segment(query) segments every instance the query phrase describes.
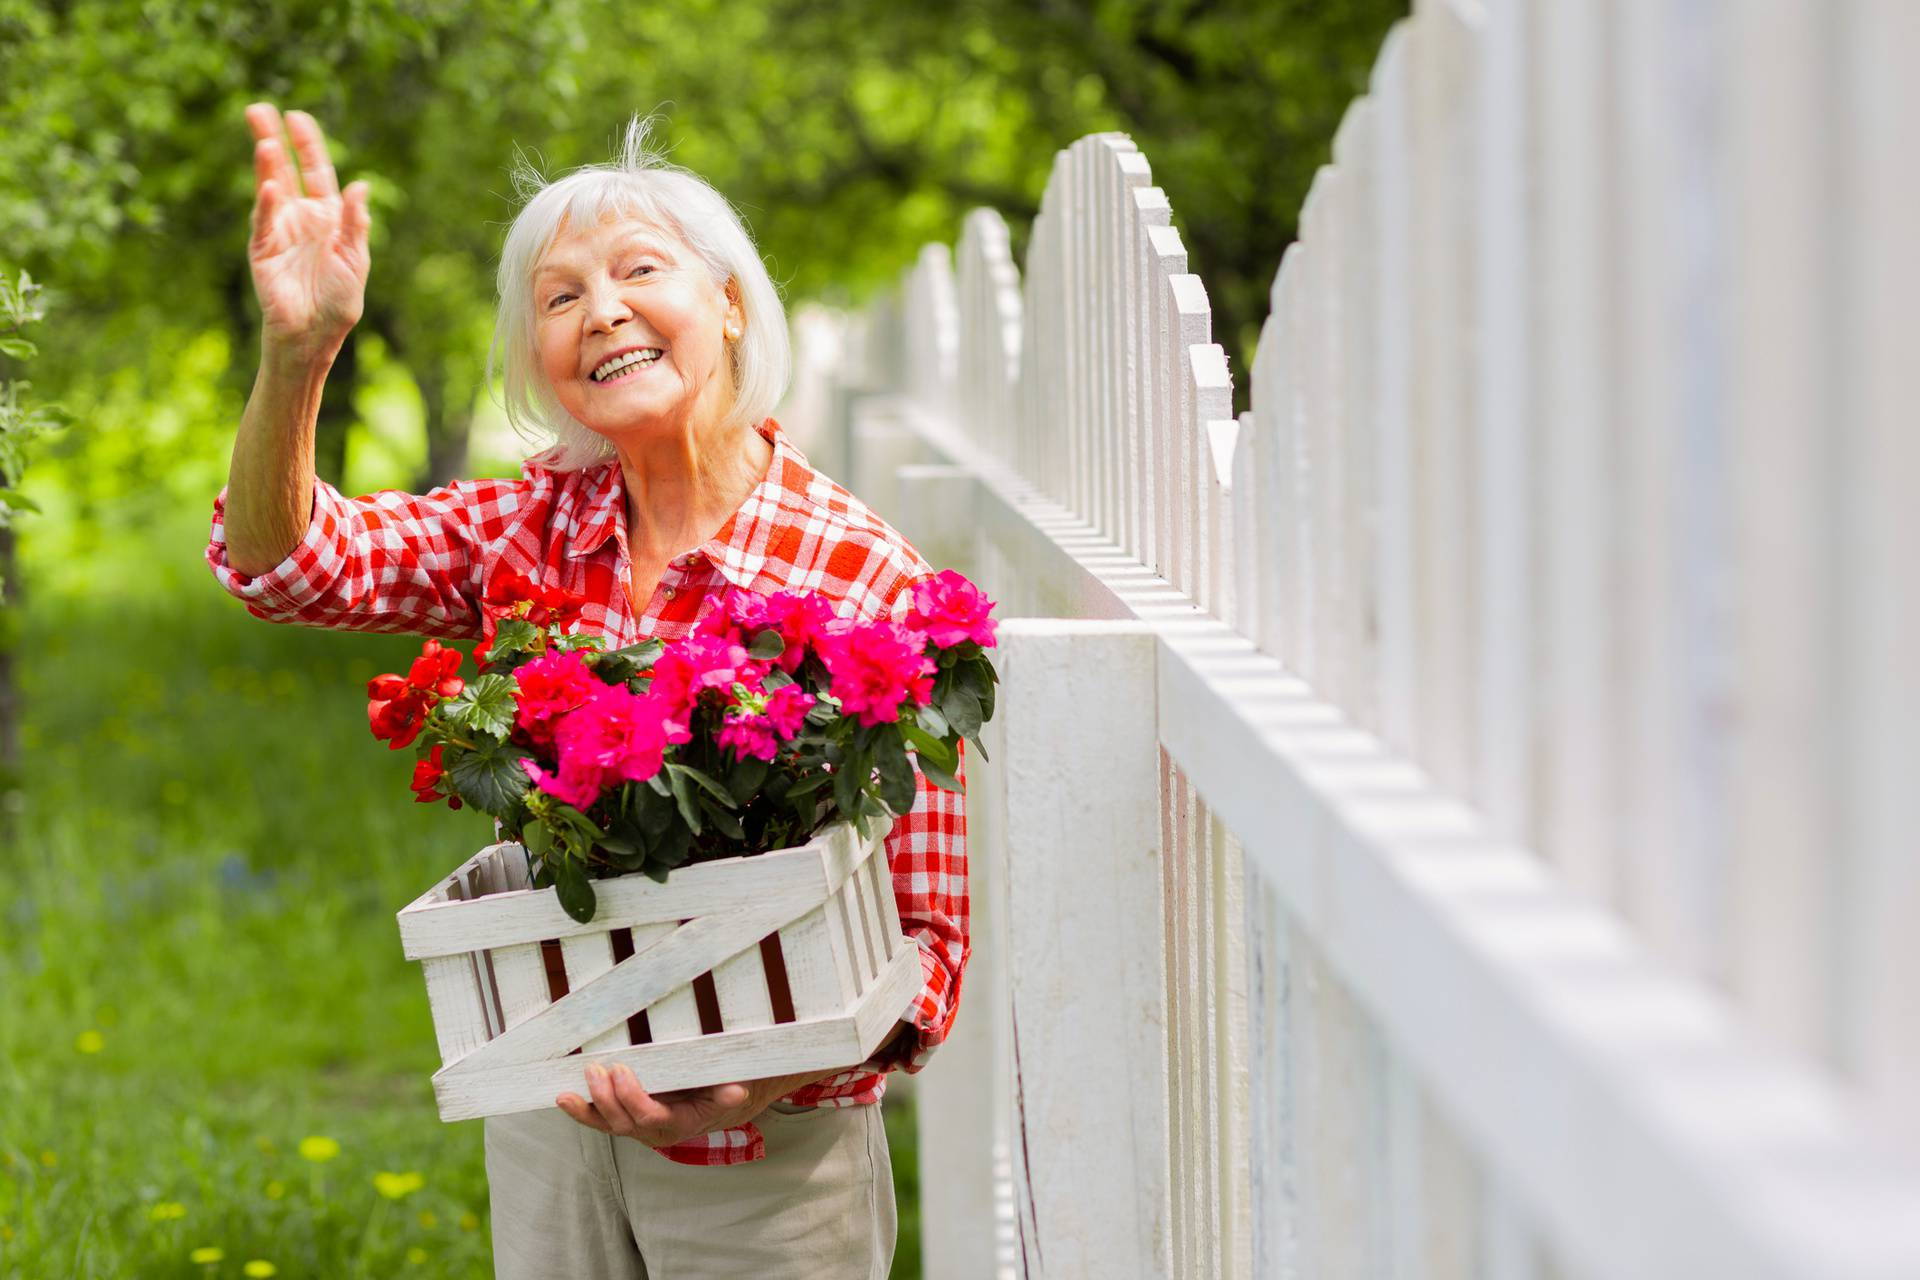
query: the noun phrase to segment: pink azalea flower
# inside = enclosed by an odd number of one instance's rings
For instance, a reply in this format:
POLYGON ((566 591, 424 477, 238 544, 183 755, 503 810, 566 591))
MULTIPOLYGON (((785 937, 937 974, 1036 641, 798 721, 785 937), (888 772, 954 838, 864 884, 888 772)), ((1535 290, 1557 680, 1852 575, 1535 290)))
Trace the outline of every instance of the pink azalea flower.
POLYGON ((537 746, 552 743, 555 722, 588 701, 606 685, 592 674, 579 652, 554 649, 514 671, 516 685, 516 723, 537 746))
POLYGON ((768 664, 749 658, 745 647, 717 636, 691 633, 665 648, 653 664, 649 695, 657 698, 676 720, 687 720, 695 703, 707 689, 729 690, 736 681, 758 690, 768 664))
POLYGON ((770 724, 764 717, 749 715, 727 717, 718 731, 717 741, 722 748, 731 748, 739 760, 752 757, 771 762, 777 754, 778 741, 770 724))
POLYGON ((785 685, 768 694, 746 692, 742 698, 727 708, 717 739, 720 746, 732 748, 739 759, 751 756, 770 761, 775 758, 780 744, 790 740, 801 731, 807 712, 818 701, 798 685, 785 685))
POLYGON ((795 683, 779 687, 768 697, 766 717, 782 740, 790 740, 800 732, 807 714, 818 700, 795 683))
POLYGON ((905 626, 925 633, 937 648, 949 648, 971 639, 984 648, 993 647, 996 622, 988 615, 995 602, 989 599, 961 573, 948 569, 918 579, 912 586, 911 606, 905 620, 905 626))
POLYGON ((550 772, 527 760, 522 765, 540 788, 583 810, 606 789, 626 780, 644 781, 661 769, 665 748, 673 741, 684 741, 684 727, 675 723, 669 709, 653 696, 634 694, 623 685, 602 685, 588 702, 557 720, 553 739, 558 755, 558 769, 550 772))
POLYGON ((902 701, 924 706, 931 699, 937 663, 925 654, 926 636, 889 619, 853 625, 829 638, 822 651, 832 677, 829 692, 840 702, 843 713, 855 715, 863 726, 895 722, 902 701))

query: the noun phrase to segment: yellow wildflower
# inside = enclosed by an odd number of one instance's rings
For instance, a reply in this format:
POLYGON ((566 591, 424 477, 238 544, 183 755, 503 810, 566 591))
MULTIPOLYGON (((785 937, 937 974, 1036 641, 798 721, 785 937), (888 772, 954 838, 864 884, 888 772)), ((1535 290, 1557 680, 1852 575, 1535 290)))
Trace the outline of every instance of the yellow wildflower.
POLYGON ((273 1154, 277 1148, 272 1138, 266 1135, 256 1135, 254 1141, 257 1149, 264 1154, 273 1154))
POLYGON ((331 1160, 340 1154, 340 1144, 333 1138, 322 1136, 309 1136, 301 1140, 298 1149, 301 1158, 318 1163, 331 1160))
POLYGON ((58 1154, 51 1150, 43 1149, 39 1154, 39 1159, 42 1165, 49 1168, 57 1166, 58 1162, 58 1154))
POLYGON ((277 1268, 269 1260, 255 1259, 245 1263, 243 1269, 244 1274, 248 1277, 262 1278, 271 1277, 277 1274, 277 1268))
POLYGON ((186 1212, 184 1204, 177 1202, 159 1202, 149 1208, 149 1219, 156 1222, 183 1218, 186 1212))
POLYGON ((270 1180, 265 1187, 265 1193, 269 1199, 277 1201, 285 1197, 286 1191, 285 1184, 278 1180, 270 1180))
POLYGON ((428 1259, 428 1254, 426 1250, 418 1246, 413 1246, 408 1249, 405 1256, 408 1263, 414 1265, 424 1264, 428 1259))
POLYGON ((75 1046, 77 1051, 83 1054, 96 1054, 102 1051, 104 1047, 104 1037, 98 1030, 90 1029, 82 1032, 76 1037, 75 1046))
POLYGON ((463 1212, 458 1221, 461 1229, 467 1231, 477 1230, 479 1223, 477 1216, 471 1212, 463 1212))
POLYGON ((431 1230, 437 1226, 438 1220, 436 1215, 431 1210, 424 1210, 419 1213, 418 1218, 419 1225, 424 1229, 431 1230))
POLYGON ((391 1200, 400 1200, 418 1190, 424 1185, 423 1176, 417 1172, 394 1173, 389 1171, 380 1171, 374 1175, 374 1183, 381 1196, 391 1200))
POLYGON ((222 1261, 225 1255, 222 1248, 211 1246, 202 1246, 192 1250, 189 1256, 190 1261, 196 1264, 213 1264, 222 1261))

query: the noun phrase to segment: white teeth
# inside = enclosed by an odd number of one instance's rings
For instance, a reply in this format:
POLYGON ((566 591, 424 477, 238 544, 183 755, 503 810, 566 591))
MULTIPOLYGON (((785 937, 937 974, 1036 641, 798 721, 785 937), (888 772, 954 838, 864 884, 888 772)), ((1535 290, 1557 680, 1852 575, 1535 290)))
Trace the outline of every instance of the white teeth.
POLYGON ((657 349, 643 349, 627 353, 604 364, 595 370, 591 376, 595 381, 604 381, 616 376, 632 366, 650 364, 662 353, 657 349))

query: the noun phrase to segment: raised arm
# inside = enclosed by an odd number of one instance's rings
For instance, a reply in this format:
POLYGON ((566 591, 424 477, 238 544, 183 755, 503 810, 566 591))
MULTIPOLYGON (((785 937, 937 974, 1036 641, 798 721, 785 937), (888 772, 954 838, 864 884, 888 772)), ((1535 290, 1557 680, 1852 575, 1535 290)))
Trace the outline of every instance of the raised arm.
POLYGON ((313 511, 315 425, 326 376, 348 332, 361 316, 369 267, 367 185, 357 181, 341 193, 318 124, 305 112, 289 112, 285 120, 299 159, 298 177, 281 137, 280 115, 271 104, 254 103, 245 112, 253 134, 256 193, 248 251, 253 280, 262 311, 261 364, 234 444, 223 515, 228 559, 238 574, 261 574, 283 561, 302 539, 313 511))
POLYGON ((256 103, 246 108, 254 144, 256 193, 248 255, 263 321, 260 367, 234 444, 228 483, 216 497, 206 560, 222 586, 262 619, 320 627, 468 638, 480 634, 481 555, 524 507, 528 480, 461 480, 420 496, 389 490, 349 500, 314 474, 314 434, 324 381, 347 334, 362 314, 369 263, 366 183, 357 181, 341 193, 318 125, 305 112, 287 112, 286 125, 299 161, 297 174, 281 138, 281 116, 270 104, 256 103))

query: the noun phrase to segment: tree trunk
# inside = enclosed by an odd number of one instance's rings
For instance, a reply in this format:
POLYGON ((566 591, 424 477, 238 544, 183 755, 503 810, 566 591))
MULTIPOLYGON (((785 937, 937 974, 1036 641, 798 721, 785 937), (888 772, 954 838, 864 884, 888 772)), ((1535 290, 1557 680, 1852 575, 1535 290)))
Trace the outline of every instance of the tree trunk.
POLYGON ((4 599, 0 601, 0 852, 18 849, 14 793, 24 788, 24 780, 18 740, 20 713, 14 655, 18 649, 22 625, 23 585, 19 577, 13 528, 0 528, 0 581, 4 581, 4 599))
POLYGON ((465 475, 469 464, 470 431, 473 417, 471 396, 464 400, 458 410, 450 410, 447 393, 447 376, 442 369, 414 371, 424 407, 428 454, 423 474, 417 478, 415 492, 425 492, 465 475))

